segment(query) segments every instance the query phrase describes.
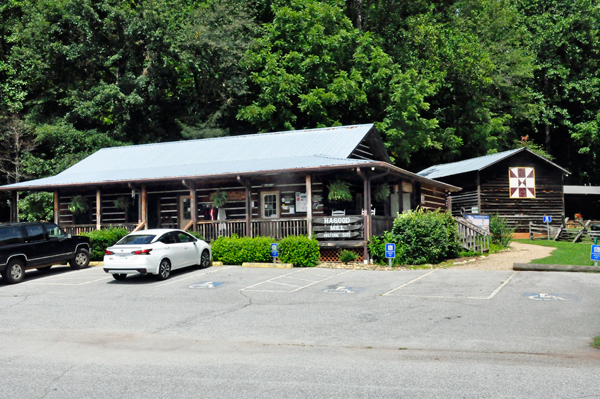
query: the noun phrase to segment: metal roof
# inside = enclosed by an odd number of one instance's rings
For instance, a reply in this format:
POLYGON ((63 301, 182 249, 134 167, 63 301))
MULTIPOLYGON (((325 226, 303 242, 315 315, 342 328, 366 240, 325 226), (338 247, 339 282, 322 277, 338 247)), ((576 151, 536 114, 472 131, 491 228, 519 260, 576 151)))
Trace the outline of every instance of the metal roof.
POLYGON ((581 186, 569 185, 565 185, 564 188, 564 194, 571 194, 594 195, 600 195, 600 187, 598 186, 581 186))
POLYGON ((570 173, 563 168, 547 159, 531 151, 524 147, 516 149, 510 150, 498 153, 451 163, 435 165, 418 172, 417 175, 429 178, 434 179, 475 171, 480 171, 517 153, 522 151, 526 151, 544 160, 568 174, 570 173))

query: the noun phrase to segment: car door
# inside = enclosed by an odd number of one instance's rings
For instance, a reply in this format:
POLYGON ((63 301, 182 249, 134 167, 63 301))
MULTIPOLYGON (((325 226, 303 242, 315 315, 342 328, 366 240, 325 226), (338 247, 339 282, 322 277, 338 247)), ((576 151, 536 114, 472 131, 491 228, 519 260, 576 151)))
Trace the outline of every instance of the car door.
POLYGON ((49 251, 48 256, 52 256, 52 260, 54 261, 69 260, 73 255, 74 249, 72 243, 68 239, 66 234, 56 225, 52 223, 43 223, 44 227, 48 243, 49 243, 49 251))
POLYGON ((171 262, 171 268, 174 269, 180 268, 185 262, 184 244, 179 241, 177 232, 170 232, 163 235, 159 240, 161 243, 165 244, 164 249, 164 253, 163 257, 167 257, 171 262))
POLYGON ((188 266, 195 265, 199 264, 199 259, 200 257, 198 251, 199 250, 196 243, 197 239, 189 234, 182 232, 178 232, 177 235, 179 241, 183 246, 183 250, 184 256, 183 263, 182 267, 188 266))
POLYGON ((48 241, 42 224, 30 224, 28 225, 24 225, 25 231, 24 243, 28 245, 23 245, 23 251, 27 257, 27 266, 36 266, 51 263, 52 259, 50 244, 48 241))

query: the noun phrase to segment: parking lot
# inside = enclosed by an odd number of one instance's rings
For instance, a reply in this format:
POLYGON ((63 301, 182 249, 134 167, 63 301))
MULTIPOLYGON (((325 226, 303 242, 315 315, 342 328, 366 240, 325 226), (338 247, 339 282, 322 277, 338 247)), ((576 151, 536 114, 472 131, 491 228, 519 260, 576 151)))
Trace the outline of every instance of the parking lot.
MULTIPOLYGON (((301 386, 315 397, 345 395, 351 397, 379 396, 397 397, 396 377, 410 369, 426 374, 435 370, 436 380, 451 387, 465 374, 478 367, 493 368, 499 377, 492 383, 485 378, 462 397, 499 397, 503 379, 526 371, 532 378, 517 378, 516 388, 505 397, 527 396, 536 393, 546 397, 562 397, 572 392, 568 386, 557 382, 566 376, 590 393, 600 394, 600 386, 593 377, 600 371, 600 351, 590 347, 591 338, 600 334, 600 274, 428 269, 409 271, 370 271, 320 268, 270 269, 225 266, 203 269, 191 268, 175 271, 167 281, 158 281, 151 276, 132 276, 117 282, 99 266, 77 271, 57 266, 48 272, 28 271, 25 282, 15 285, 0 284, 0 339, 9 343, 0 353, 0 373, 16 367, 24 374, 36 369, 41 378, 4 393, 0 397, 64 397, 65 388, 81 383, 77 396, 97 397, 107 389, 111 396, 148 397, 150 388, 179 387, 177 376, 181 369, 192 376, 203 375, 201 385, 224 390, 230 394, 211 396, 292 397, 301 386), (151 377, 158 364, 173 380, 156 385, 151 379, 138 384, 140 367, 151 377), (301 369, 319 383, 306 389, 304 380, 287 369, 301 369), (97 370, 93 385, 86 387, 88 370, 97 370), (356 375, 352 372, 359 362, 371 368, 356 375), (137 395, 125 395, 121 388, 137 386, 137 395), (105 375, 105 365, 120 372, 105 375), (361 388, 347 384, 351 381, 362 380, 361 388), (284 381, 286 388, 270 390, 284 381), (372 383, 379 388, 369 392, 372 383)), ((424 397, 423 392, 436 392, 430 381, 418 379, 403 388, 407 397, 424 397)), ((188 391, 170 396, 189 397, 188 391)))

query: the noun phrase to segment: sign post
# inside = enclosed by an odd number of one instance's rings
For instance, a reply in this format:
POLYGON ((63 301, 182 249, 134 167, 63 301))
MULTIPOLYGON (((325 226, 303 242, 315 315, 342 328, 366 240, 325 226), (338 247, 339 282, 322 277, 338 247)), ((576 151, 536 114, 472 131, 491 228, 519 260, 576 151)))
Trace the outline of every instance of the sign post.
POLYGON ((600 259, 600 245, 592 245, 591 248, 591 260, 595 261, 594 262, 594 266, 598 267, 598 262, 600 259))
POLYGON ((276 243, 272 243, 270 247, 271 247, 271 255, 273 258, 273 263, 276 263, 276 259, 278 256, 278 244, 276 243))
POLYGON ((543 216, 543 222, 547 224, 547 232, 548 240, 550 240, 550 224, 552 220, 551 216, 543 216))
POLYGON ((388 258, 389 267, 392 268, 392 259, 395 258, 395 244, 393 243, 387 243, 386 242, 385 247, 386 258, 388 258))

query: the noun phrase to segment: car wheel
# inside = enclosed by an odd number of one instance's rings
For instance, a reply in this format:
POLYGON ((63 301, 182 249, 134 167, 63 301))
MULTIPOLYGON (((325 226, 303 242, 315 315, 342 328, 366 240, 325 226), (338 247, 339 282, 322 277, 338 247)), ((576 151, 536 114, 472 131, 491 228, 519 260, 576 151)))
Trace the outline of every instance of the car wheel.
POLYGON ((49 271, 52 266, 46 266, 44 267, 39 267, 36 269, 40 272, 45 272, 49 271))
POLYGON ((12 260, 3 272, 2 275, 5 281, 10 284, 14 284, 23 281, 25 275, 23 262, 20 260, 12 260))
POLYGON ((204 250, 201 255, 200 260, 200 267, 202 268, 206 268, 210 266, 210 257, 209 252, 208 250, 204 250))
POLYGON ((90 257, 88 250, 83 248, 79 248, 76 252, 74 257, 69 262, 72 269, 76 270, 80 269, 85 268, 89 265, 90 257))
POLYGON ((116 280, 121 281, 126 279, 127 275, 125 274, 113 274, 112 277, 116 280))
POLYGON ((160 280, 165 280, 169 278, 171 271, 171 265, 168 259, 163 259, 160 263, 159 265, 157 279, 160 280))

